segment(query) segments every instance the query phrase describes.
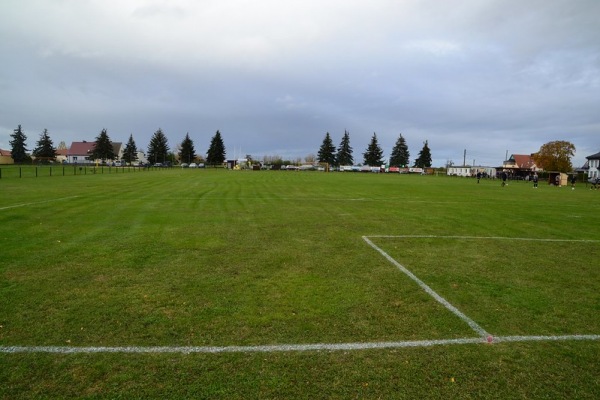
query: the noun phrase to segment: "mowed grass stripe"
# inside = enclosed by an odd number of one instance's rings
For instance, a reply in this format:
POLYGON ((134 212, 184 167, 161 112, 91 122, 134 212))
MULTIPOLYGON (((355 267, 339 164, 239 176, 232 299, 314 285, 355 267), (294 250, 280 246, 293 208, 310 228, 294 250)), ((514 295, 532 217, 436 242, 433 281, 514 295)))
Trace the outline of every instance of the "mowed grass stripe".
MULTIPOLYGON (((107 177, 84 188, 81 197, 67 207, 50 210, 36 218, 44 220, 60 215, 58 222, 43 222, 55 229, 53 246, 49 249, 47 235, 30 247, 37 254, 35 266, 26 254, 16 257, 8 274, 9 280, 18 283, 5 311, 7 322, 3 339, 14 343, 45 344, 73 343, 106 345, 239 344, 342 342, 359 339, 368 341, 397 339, 461 337, 466 331, 411 286, 402 284, 402 278, 388 268, 369 267, 360 248, 348 251, 356 240, 343 234, 344 224, 337 226, 341 206, 317 202, 281 201, 252 185, 243 185, 245 176, 228 174, 207 174, 200 187, 213 187, 220 197, 212 200, 188 190, 199 177, 164 174, 152 176, 152 184, 123 177, 123 188, 104 189, 107 177), (245 201, 260 195, 267 199, 263 201, 245 201), (425 333, 419 329, 424 323, 431 326, 425 333), (163 179, 161 186, 153 181, 163 179)), ((306 194, 306 187, 299 191, 293 186, 286 192, 306 194)), ((303 175, 300 180, 312 179, 310 175, 303 175)), ((35 228, 26 234, 35 236, 35 228)))

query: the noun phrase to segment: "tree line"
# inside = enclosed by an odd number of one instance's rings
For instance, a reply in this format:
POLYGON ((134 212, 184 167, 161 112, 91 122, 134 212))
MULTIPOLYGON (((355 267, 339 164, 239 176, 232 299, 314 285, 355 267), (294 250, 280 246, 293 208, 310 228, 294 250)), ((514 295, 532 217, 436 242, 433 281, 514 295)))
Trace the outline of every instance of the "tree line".
MULTIPOLYGON (((43 161, 55 161, 57 156, 57 149, 54 145, 47 129, 42 132, 30 156, 26 147, 27 137, 19 124, 11 135, 10 145, 12 157, 15 163, 19 164, 31 161, 31 156, 43 161)), ((163 163, 169 161, 170 149, 167 138, 160 127, 152 136, 147 150, 146 157, 148 161, 159 162, 163 163)), ((114 147, 106 129, 103 129, 95 139, 90 159, 103 161, 116 160, 118 155, 114 153, 114 147)), ((220 132, 218 129, 212 139, 206 156, 206 165, 220 165, 225 161, 226 149, 220 132)), ((183 162, 191 162, 200 158, 196 153, 193 141, 187 132, 185 137, 179 146, 178 157, 183 162)), ((129 164, 138 161, 138 149, 131 133, 124 149, 121 159, 129 164)))
MULTIPOLYGON (((326 163, 330 165, 339 166, 354 165, 353 149, 350 145, 350 136, 348 131, 346 130, 337 149, 334 145, 329 132, 327 132, 318 152, 318 161, 322 163, 326 163)), ((409 167, 410 163, 410 153, 405 138, 400 134, 392 150, 389 160, 389 166, 394 167, 409 167)), ((385 163, 382 149, 378 142, 376 133, 373 133, 371 140, 363 154, 363 164, 371 166, 379 166, 385 163)), ((414 160, 413 167, 422 168, 427 168, 431 167, 432 163, 431 151, 426 140, 416 159, 414 160)))

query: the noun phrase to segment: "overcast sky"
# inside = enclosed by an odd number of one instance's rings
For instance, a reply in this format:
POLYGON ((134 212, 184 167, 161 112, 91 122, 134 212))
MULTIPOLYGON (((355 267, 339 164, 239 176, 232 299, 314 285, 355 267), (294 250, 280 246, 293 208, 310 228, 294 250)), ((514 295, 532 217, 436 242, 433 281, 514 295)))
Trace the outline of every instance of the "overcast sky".
POLYGON ((498 166, 508 155, 535 153, 544 142, 568 139, 578 148, 573 164, 579 167, 588 155, 600 152, 600 0, 229 0, 1 0, 0 9, 0 148, 9 149, 10 134, 21 123, 31 150, 45 127, 54 143, 93 140, 105 127, 112 141, 126 142, 131 133, 138 147, 146 151, 151 135, 161 127, 174 150, 189 131, 197 152, 204 155, 216 129, 222 133, 229 159, 250 153, 254 158, 277 155, 293 159, 316 154, 327 131, 337 147, 347 129, 356 164, 363 161, 363 154, 375 132, 387 160, 400 133, 406 139, 413 162, 427 139, 435 166, 443 166, 448 159, 462 165, 465 149, 467 164, 498 166))

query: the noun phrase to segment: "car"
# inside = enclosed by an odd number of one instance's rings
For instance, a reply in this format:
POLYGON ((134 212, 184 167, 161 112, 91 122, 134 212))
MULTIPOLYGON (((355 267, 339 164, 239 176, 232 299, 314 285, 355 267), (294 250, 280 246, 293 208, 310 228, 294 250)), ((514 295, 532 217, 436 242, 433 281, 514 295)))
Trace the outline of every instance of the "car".
POLYGON ((189 166, 189 168, 197 168, 197 164, 195 163, 190 163, 189 166))
POLYGON ((180 168, 188 168, 189 166, 189 164, 187 163, 183 163, 179 165, 182 167, 180 168))
POLYGON ((158 162, 154 164, 154 167, 163 167, 163 164, 159 162, 158 162))

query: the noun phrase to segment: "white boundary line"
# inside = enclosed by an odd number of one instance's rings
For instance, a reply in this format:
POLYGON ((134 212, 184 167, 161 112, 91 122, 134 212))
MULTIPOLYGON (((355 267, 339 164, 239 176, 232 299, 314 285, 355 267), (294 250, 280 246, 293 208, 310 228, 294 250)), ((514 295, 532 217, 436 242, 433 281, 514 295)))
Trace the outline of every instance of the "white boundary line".
MULTIPOLYGON (((429 294, 468 324, 480 336, 476 338, 465 338, 385 342, 348 343, 330 344, 298 344, 243 346, 126 346, 104 347, 48 346, 0 346, 0 354, 35 353, 75 354, 118 353, 179 353, 183 354, 198 353, 254 353, 321 351, 337 351, 400 348, 429 347, 443 345, 480 344, 543 341, 600 341, 600 335, 588 334, 537 336, 499 336, 493 337, 472 320, 453 306, 403 266, 385 252, 371 242, 368 238, 439 238, 462 239, 498 239, 536 241, 591 242, 600 242, 595 240, 543 239, 499 237, 451 236, 420 235, 373 235, 362 236, 363 240, 413 280, 429 294)), ((77 196, 62 199, 72 198, 77 196)))
MULTIPOLYGON (((458 338, 456 339, 424 340, 411 341, 358 343, 320 344, 306 344, 247 346, 134 346, 100 347, 52 346, 0 346, 0 354, 35 353, 74 354, 119 353, 179 353, 183 354, 198 353, 214 354, 219 353, 261 353, 284 352, 327 351, 341 351, 379 349, 429 347, 443 345, 490 344, 491 342, 483 338, 458 338)), ((561 335, 559 336, 501 336, 493 338, 493 343, 543 341, 600 341, 600 335, 561 335)))
POLYGON ((38 202, 26 203, 15 205, 10 206, 0 207, 0 211, 15 208, 24 207, 32 205, 43 204, 51 202, 66 200, 80 197, 78 196, 68 196, 70 197, 66 197, 48 200, 38 202))
POLYGON ((466 323, 480 336, 485 338, 489 336, 489 333, 474 321, 463 313, 432 289, 415 275, 380 248, 373 243, 367 236, 362 236, 363 240, 370 246, 386 258, 391 263, 397 267, 402 272, 414 281, 427 293, 446 308, 466 323))
POLYGON ((365 238, 413 238, 417 239, 424 238, 449 239, 481 240, 504 240, 527 241, 552 242, 571 242, 594 243, 600 243, 600 240, 588 239, 545 239, 527 238, 515 237, 475 236, 451 236, 429 235, 370 235, 368 236, 363 236, 363 240, 365 238))

